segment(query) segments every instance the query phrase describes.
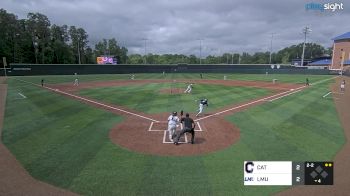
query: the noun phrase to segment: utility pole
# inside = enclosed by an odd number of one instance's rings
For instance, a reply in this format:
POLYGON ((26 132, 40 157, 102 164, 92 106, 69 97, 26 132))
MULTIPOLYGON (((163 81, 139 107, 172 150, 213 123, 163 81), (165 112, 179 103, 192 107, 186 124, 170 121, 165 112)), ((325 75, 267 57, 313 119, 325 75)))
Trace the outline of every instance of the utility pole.
POLYGON ((271 38, 270 47, 270 51, 269 64, 271 64, 272 60, 272 49, 273 41, 273 37, 275 33, 271 33, 271 38))
POLYGON ((303 28, 303 31, 302 31, 304 35, 304 39, 302 53, 301 66, 305 65, 304 64, 304 60, 305 46, 307 34, 311 32, 312 30, 311 31, 310 27, 306 26, 307 27, 303 28))
POLYGON ((232 52, 232 60, 231 64, 233 64, 234 54, 234 52, 232 52))

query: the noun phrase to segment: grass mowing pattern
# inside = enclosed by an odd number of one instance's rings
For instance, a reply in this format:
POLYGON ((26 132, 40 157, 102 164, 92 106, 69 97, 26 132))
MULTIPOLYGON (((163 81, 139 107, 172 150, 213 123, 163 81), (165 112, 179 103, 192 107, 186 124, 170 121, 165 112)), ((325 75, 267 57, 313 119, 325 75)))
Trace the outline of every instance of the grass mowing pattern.
POLYGON ((31 174, 38 179, 62 186, 67 187, 75 177, 95 155, 104 144, 109 142, 108 133, 111 127, 115 124, 121 121, 122 118, 106 112, 105 111, 81 104, 48 91, 34 86, 21 86, 23 83, 13 80, 8 80, 9 88, 7 100, 3 134, 2 137, 4 143, 16 156, 16 157, 31 174), (28 98, 24 99, 18 99, 18 90, 28 98))
POLYGON ((228 194, 233 192, 237 195, 266 195, 271 192, 277 192, 289 187, 244 187, 242 182, 235 179, 243 179, 243 171, 242 169, 244 160, 268 160, 272 161, 276 160, 303 161, 333 160, 335 152, 339 151, 345 142, 342 128, 340 124, 333 100, 321 98, 328 90, 329 82, 312 87, 301 92, 276 101, 255 107, 228 117, 226 118, 240 127, 241 131, 241 137, 238 143, 234 145, 229 149, 213 154, 210 160, 206 159, 206 164, 207 168, 211 168, 209 178, 212 184, 213 192, 226 193, 228 194), (220 167, 215 167, 215 160, 222 160, 220 167), (220 182, 219 179, 228 179, 220 182), (235 188, 227 188, 231 186, 235 188))
POLYGON ((205 112, 208 112, 219 109, 231 104, 235 104, 254 99, 267 95, 270 91, 266 89, 262 89, 250 87, 233 87, 220 85, 200 84, 195 84, 191 94, 165 94, 158 92, 162 89, 179 88, 186 89, 187 84, 183 83, 150 83, 152 84, 134 85, 115 87, 110 87, 86 89, 81 90, 79 94, 86 97, 90 97, 94 99, 99 100, 105 103, 110 103, 123 106, 146 113, 157 113, 183 110, 186 112, 196 112, 198 108, 199 100, 205 98, 209 99, 209 107, 205 107, 205 112))
MULTIPOLYGON (((278 79, 278 82, 287 83, 291 83, 304 84, 307 77, 308 79, 309 77, 310 83, 324 79, 329 78, 334 76, 324 75, 302 75, 272 74, 236 74, 238 73, 230 74, 217 74, 203 73, 203 79, 216 80, 223 80, 224 76, 226 76, 228 80, 236 80, 255 81, 259 81, 272 82, 273 79, 278 79)), ((160 73, 147 73, 143 74, 135 74, 135 80, 148 79, 164 79, 172 81, 176 79, 201 79, 199 73, 175 73, 177 74, 170 73, 163 75, 160 73)), ((69 83, 73 84, 76 77, 72 74, 73 75, 65 75, 43 76, 33 76, 17 77, 37 84, 41 84, 41 79, 44 79, 46 84, 69 83)), ((87 82, 115 80, 130 80, 131 74, 113 74, 95 75, 78 75, 79 81, 82 82, 87 82)))
POLYGON ((144 155, 128 151, 112 144, 108 138, 108 128, 120 121, 120 118, 105 112, 32 86, 16 88, 21 84, 10 79, 3 136, 3 141, 11 151, 34 177, 64 188, 86 195, 208 195, 212 194, 221 195, 268 195, 289 187, 243 187, 243 160, 292 160, 296 161, 317 160, 331 160, 344 143, 343 133, 332 99, 322 99, 322 95, 328 92, 328 84, 324 83, 308 88, 303 91, 273 102, 264 104, 227 117, 227 119, 241 128, 241 137, 239 142, 224 150, 206 155, 187 157, 164 157, 144 155), (18 90, 29 98, 16 100, 18 90))

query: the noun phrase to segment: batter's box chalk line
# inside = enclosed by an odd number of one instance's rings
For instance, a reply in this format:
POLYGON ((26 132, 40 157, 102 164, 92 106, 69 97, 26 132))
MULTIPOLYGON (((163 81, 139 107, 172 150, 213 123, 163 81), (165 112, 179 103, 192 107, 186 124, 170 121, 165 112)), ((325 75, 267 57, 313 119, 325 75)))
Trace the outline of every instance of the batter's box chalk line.
MULTIPOLYGON (((161 122, 151 122, 149 127, 148 130, 148 131, 155 132, 166 131, 167 129, 167 122, 165 121, 161 122), (163 128, 159 128, 160 125, 163 128)), ((195 127, 195 131, 198 132, 202 132, 203 130, 199 122, 195 122, 197 126, 195 127)), ((181 131, 183 129, 183 125, 181 123, 178 128, 180 128, 181 131)))
MULTIPOLYGON (((167 144, 173 144, 173 140, 172 142, 169 138, 169 133, 167 129, 167 122, 165 121, 161 122, 151 122, 149 127, 147 131, 154 132, 163 132, 163 139, 162 143, 167 144)), ((183 137, 181 137, 179 142, 177 143, 188 143, 187 133, 185 133, 183 137)), ((202 132, 203 130, 199 122, 195 122, 196 124, 195 131, 198 132, 202 132)), ((179 133, 179 131, 183 129, 183 125, 181 123, 177 129, 177 133, 179 133)))

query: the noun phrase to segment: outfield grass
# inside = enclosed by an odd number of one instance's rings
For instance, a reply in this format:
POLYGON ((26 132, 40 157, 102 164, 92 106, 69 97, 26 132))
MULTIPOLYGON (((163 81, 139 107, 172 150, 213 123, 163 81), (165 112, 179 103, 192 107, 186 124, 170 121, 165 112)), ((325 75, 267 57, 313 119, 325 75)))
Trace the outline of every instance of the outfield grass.
MULTIPOLYGON (((267 74, 269 75, 261 74, 239 74, 235 73, 233 74, 203 74, 203 79, 218 80, 223 80, 224 76, 226 76, 228 80, 233 80, 256 81, 261 81, 272 82, 273 79, 278 79, 278 82, 289 83, 304 84, 307 78, 309 77, 310 83, 331 77, 332 76, 326 75, 298 75, 276 74, 267 74)), ((169 73, 164 75, 160 73, 153 73, 149 74, 135 74, 135 80, 146 79, 164 79, 168 80, 179 79, 201 79, 199 73, 185 73, 173 74, 169 73)), ((68 83, 73 84, 76 76, 72 75, 58 75, 56 76, 33 76, 19 77, 21 78, 34 83, 40 84, 42 78, 47 84, 68 83)), ((131 75, 132 74, 106 74, 102 75, 78 75, 80 82, 100 81, 117 80, 129 80, 131 75)))
MULTIPOLYGON (((241 136, 238 142, 226 149, 201 156, 176 157, 144 155, 124 149, 112 143, 108 137, 108 130, 123 119, 121 117, 37 87, 29 85, 10 79, 2 139, 5 144, 27 170, 36 178, 66 189, 85 195, 202 195, 268 195, 282 190, 287 187, 274 186, 260 187, 243 187, 243 160, 287 160, 292 161, 331 160, 344 143, 344 135, 335 108, 333 100, 320 98, 328 91, 329 82, 319 84, 287 97, 249 109, 227 117, 228 120, 236 124, 241 130, 241 136), (21 99, 17 92, 21 91, 28 99, 21 99)), ((291 80, 299 81, 298 76, 296 80, 290 76, 286 76, 291 80)))
POLYGON ((270 91, 265 89, 249 87, 233 87, 220 85, 204 84, 195 84, 191 94, 164 94, 159 91, 163 89, 170 89, 179 88, 186 89, 188 84, 182 83, 149 83, 151 84, 134 85, 114 87, 94 88, 81 90, 79 94, 86 97, 90 97, 104 102, 105 103, 110 103, 123 106, 146 113, 156 113, 176 111, 184 110, 186 112, 190 112, 195 113, 198 108, 199 100, 206 98, 209 100, 209 107, 204 108, 206 112, 208 112, 222 108, 226 106, 258 98, 267 95, 270 91))

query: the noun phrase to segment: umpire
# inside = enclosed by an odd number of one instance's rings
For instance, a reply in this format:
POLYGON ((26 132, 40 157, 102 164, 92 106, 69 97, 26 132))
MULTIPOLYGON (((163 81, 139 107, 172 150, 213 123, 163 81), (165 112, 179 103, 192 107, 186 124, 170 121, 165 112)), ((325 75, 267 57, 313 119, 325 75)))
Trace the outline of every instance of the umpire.
POLYGON ((195 129, 195 124, 192 118, 190 118, 188 113, 186 113, 186 117, 181 118, 181 121, 179 122, 183 123, 184 127, 181 131, 180 134, 178 134, 174 140, 174 144, 177 145, 178 145, 178 142, 180 138, 183 134, 187 132, 191 133, 192 137, 191 140, 191 144, 194 144, 194 138, 195 134, 194 127, 195 129))

